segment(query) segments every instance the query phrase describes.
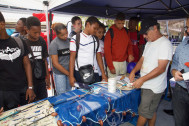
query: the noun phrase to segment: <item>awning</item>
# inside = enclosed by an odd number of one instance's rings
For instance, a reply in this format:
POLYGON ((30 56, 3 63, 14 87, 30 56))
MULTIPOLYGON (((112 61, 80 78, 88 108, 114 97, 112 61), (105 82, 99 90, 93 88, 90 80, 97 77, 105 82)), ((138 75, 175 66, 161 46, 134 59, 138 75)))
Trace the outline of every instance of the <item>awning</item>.
POLYGON ((133 16, 139 16, 143 18, 149 16, 156 17, 154 18, 161 19, 171 19, 186 18, 189 14, 189 0, 72 0, 70 1, 65 3, 51 9, 49 10, 52 11, 62 13, 69 13, 83 15, 91 15, 100 17, 113 18, 114 18, 117 12, 124 12, 127 18, 128 19, 133 16))

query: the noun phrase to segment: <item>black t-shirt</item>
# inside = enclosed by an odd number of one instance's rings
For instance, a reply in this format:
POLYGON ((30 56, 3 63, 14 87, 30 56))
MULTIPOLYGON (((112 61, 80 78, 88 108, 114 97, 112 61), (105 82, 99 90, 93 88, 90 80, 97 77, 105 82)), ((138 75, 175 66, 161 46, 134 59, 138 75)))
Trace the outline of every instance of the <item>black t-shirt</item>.
POLYGON ((19 46, 15 40, 13 38, 9 37, 8 39, 0 39, 0 90, 9 91, 18 90, 22 89, 27 86, 27 81, 25 71, 23 64, 23 56, 25 56, 29 54, 27 47, 25 43, 23 43, 24 49, 24 53, 25 54, 21 55, 21 50, 19 46))
MULTIPOLYGON (((28 55, 32 62, 32 59, 33 61, 32 55, 30 51, 31 51, 32 51, 35 59, 38 60, 43 60, 41 59, 45 60, 48 56, 47 47, 45 40, 41 37, 40 38, 38 41, 31 41, 27 39, 25 41, 28 47, 29 52, 30 52, 29 55, 28 55), (30 49, 31 47, 31 50, 30 49)), ((45 80, 40 80, 35 78, 33 74, 33 82, 34 84, 39 83, 44 81, 45 80)))

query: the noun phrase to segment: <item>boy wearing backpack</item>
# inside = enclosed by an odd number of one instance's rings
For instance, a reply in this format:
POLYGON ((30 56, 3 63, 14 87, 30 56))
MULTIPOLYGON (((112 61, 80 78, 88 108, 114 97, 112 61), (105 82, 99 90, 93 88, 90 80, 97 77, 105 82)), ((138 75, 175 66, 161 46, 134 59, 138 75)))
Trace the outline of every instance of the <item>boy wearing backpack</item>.
POLYGON ((99 41, 97 37, 94 37, 95 33, 96 33, 99 26, 99 22, 97 18, 92 16, 93 17, 90 17, 86 20, 85 27, 84 31, 72 37, 71 41, 70 42, 70 63, 69 67, 70 71, 69 76, 71 86, 74 87, 74 82, 79 82, 89 84, 96 82, 101 81, 99 78, 98 71, 97 67, 93 65, 96 59, 102 73, 102 79, 106 81, 107 81, 107 78, 105 74, 103 65, 102 58, 100 53, 101 51, 99 47, 99 41))
POLYGON ((125 19, 125 15, 122 13, 118 13, 116 17, 115 24, 111 26, 105 37, 104 46, 105 57, 107 64, 108 68, 107 69, 108 73, 108 77, 115 77, 121 74, 126 74, 126 61, 128 57, 128 62, 132 62, 134 60, 133 53, 132 44, 128 35, 128 31, 125 27, 124 29, 125 19))
POLYGON ((9 36, 8 35, 5 28, 5 20, 1 12, 0 13, 0 108, 3 107, 5 111, 11 109, 18 107, 19 105, 23 105, 27 103, 26 99, 27 101, 28 99, 28 103, 32 102, 34 100, 35 96, 33 89, 31 89, 33 85, 32 80, 31 66, 30 63, 28 56, 28 52, 27 47, 25 43, 23 43, 21 39, 17 38, 14 39, 9 36))

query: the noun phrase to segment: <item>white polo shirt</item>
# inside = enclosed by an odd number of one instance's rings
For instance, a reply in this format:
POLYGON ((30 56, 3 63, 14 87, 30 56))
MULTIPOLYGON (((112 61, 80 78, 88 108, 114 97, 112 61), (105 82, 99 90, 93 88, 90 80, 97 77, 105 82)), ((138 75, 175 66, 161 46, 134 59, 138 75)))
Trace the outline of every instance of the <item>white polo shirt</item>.
MULTIPOLYGON (((96 54, 94 56, 94 40, 95 40, 95 52, 96 52, 97 46, 97 42, 95 38, 94 39, 93 41, 93 39, 92 35, 86 35, 85 33, 81 32, 80 35, 80 43, 78 53, 78 63, 79 67, 90 64, 93 65, 94 65, 94 72, 97 73, 98 73, 97 64, 95 62, 97 62, 96 59, 96 54), (94 61, 94 64, 93 62, 94 61)), ((70 43, 70 51, 76 51, 76 35, 74 35, 71 40, 70 43)), ((78 70, 78 68, 75 60, 75 70, 79 71, 78 70)), ((101 52, 100 48, 99 47, 97 52, 101 52)))
MULTIPOLYGON (((149 73, 158 66, 158 60, 167 60, 171 61, 172 59, 173 51, 171 42, 165 37, 164 36, 160 38, 153 42, 147 42, 143 55, 144 59, 140 72, 141 76, 144 76, 149 73)), ((167 72, 169 64, 169 62, 166 68, 166 71, 161 74, 158 76, 143 83, 142 87, 140 87, 146 89, 150 89, 155 93, 162 93, 165 89, 167 86, 167 72)))

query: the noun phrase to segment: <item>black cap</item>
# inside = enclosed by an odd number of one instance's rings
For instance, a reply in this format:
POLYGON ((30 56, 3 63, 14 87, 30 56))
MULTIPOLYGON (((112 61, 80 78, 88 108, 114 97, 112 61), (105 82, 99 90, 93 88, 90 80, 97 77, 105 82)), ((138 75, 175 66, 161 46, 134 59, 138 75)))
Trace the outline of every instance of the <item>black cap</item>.
POLYGON ((149 28, 150 27, 158 24, 157 20, 151 17, 147 17, 149 18, 145 18, 142 22, 141 25, 141 29, 139 33, 140 34, 145 34, 149 28))

